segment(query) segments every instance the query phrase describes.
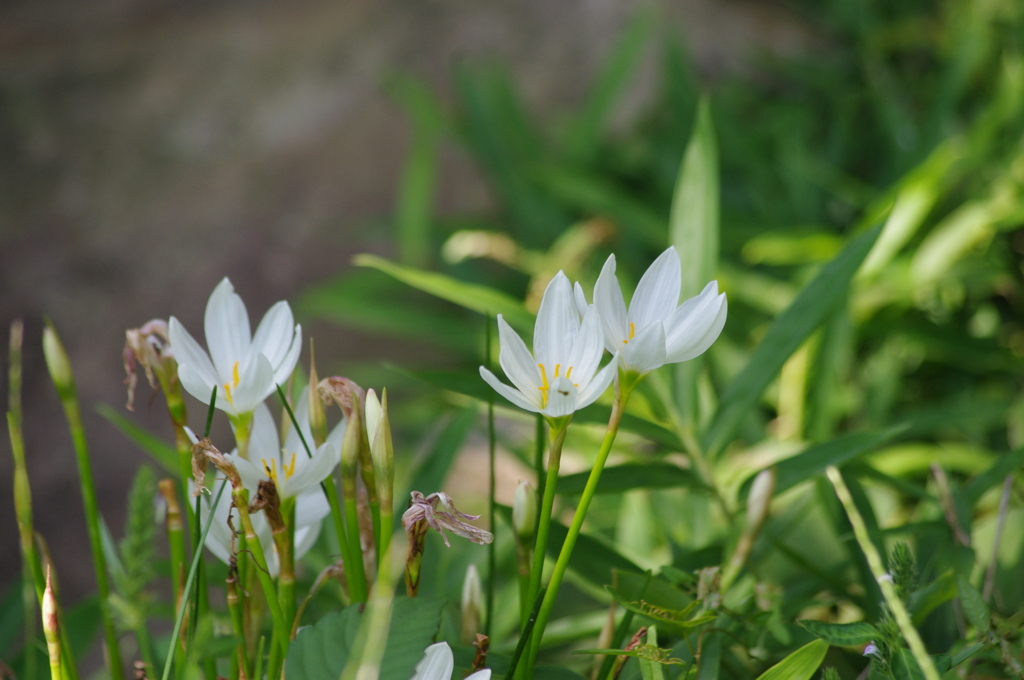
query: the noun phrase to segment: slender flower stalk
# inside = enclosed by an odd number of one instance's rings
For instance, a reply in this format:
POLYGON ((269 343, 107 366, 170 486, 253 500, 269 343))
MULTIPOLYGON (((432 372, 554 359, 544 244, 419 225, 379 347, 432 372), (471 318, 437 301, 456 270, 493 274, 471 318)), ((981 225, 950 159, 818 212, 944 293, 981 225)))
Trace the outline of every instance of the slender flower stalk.
POLYGON ((926 680, 940 680, 940 676, 920 637, 905 606, 896 591, 892 577, 886 570, 879 554, 871 539, 866 525, 838 469, 834 466, 828 466, 826 472, 847 515, 853 528, 855 536, 898 626, 926 680))
POLYGON ((747 560, 762 526, 768 515, 769 507, 776 481, 776 469, 772 467, 761 471, 755 478, 748 495, 746 519, 744 527, 731 556, 728 564, 722 574, 720 585, 720 591, 724 594, 736 579, 747 560))
POLYGON ((239 591, 238 584, 239 575, 236 561, 232 560, 229 566, 226 582, 226 603, 228 608, 233 630, 238 642, 236 649, 236 655, 232 663, 237 666, 238 680, 245 680, 250 670, 249 660, 245 640, 244 607, 239 591))
MULTIPOLYGON (((542 637, 553 607, 555 599, 591 501, 596 492, 600 477, 617 434, 622 415, 630 395, 629 389, 618 384, 610 418, 604 439, 574 515, 565 540, 563 544, 541 605, 533 632, 529 652, 529 662, 525 667, 528 678, 535 663, 542 637)), ((549 479, 548 484, 553 487, 555 481, 549 479)), ((539 541, 537 550, 544 550, 539 541)), ((542 517, 542 528, 545 519, 542 517)))
POLYGON ((350 591, 353 602, 367 602, 368 588, 360 543, 360 533, 357 506, 357 493, 358 457, 364 435, 365 423, 362 413, 362 398, 354 388, 343 406, 347 408, 348 422, 341 448, 341 479, 344 508, 344 526, 344 534, 341 546, 350 591))
POLYGON ((382 393, 382 398, 379 402, 373 389, 367 391, 366 400, 366 427, 374 469, 374 474, 380 506, 380 522, 379 553, 383 559, 388 550, 392 538, 394 505, 393 496, 394 477, 393 446, 390 424, 388 415, 387 392, 385 388, 382 393))
POLYGON ((87 527, 95 570, 104 633, 106 656, 109 672, 113 678, 123 678, 124 674, 116 629, 109 603, 109 592, 108 574, 99 525, 99 513, 88 448, 81 416, 72 369, 66 352, 53 326, 48 324, 43 333, 43 350, 49 372, 65 412, 77 460, 87 527))
MULTIPOLYGON (((176 609, 181 606, 184 596, 186 560, 184 529, 182 518, 181 507, 178 501, 175 485, 173 479, 164 479, 159 482, 158 488, 166 504, 166 511, 165 524, 168 538, 171 574, 176 609)), ((185 655, 185 638, 181 636, 177 647, 176 654, 185 655)))
POLYGON ((541 510, 536 534, 527 600, 532 601, 536 598, 540 589, 556 489, 562 448, 567 431, 567 423, 557 429, 552 428, 549 437, 549 453, 544 491, 540 506, 541 510))

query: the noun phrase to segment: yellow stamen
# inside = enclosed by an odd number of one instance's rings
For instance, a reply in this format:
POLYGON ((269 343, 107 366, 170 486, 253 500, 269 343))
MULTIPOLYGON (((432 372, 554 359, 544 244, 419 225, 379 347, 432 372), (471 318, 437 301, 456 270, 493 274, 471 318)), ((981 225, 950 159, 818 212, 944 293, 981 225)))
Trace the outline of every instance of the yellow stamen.
POLYGON ((635 335, 635 326, 634 322, 629 322, 630 331, 628 339, 622 341, 624 344, 628 344, 629 340, 633 339, 635 335))
POLYGON ((233 376, 233 387, 236 389, 240 381, 239 372, 239 363, 240 362, 236 361, 233 366, 232 372, 233 376))
POLYGON ((276 461, 271 460, 269 466, 266 459, 262 459, 264 469, 268 476, 276 485, 277 483, 277 478, 276 461))
POLYGON ((222 385, 225 397, 229 403, 233 406, 233 401, 232 390, 238 386, 240 380, 238 367, 240 362, 236 361, 233 366, 232 372, 233 376, 233 383, 225 383, 222 385))
MULTIPOLYGON (((538 388, 542 393, 542 409, 547 406, 550 387, 546 373, 546 367, 542 364, 537 364, 540 371, 542 384, 538 388)), ((561 364, 556 364, 552 379, 559 378, 561 364)), ((565 378, 569 379, 573 368, 571 365, 566 371, 565 378)), ((578 387, 578 384, 574 383, 574 386, 578 387)))
POLYGON ((553 377, 555 378, 559 377, 560 368, 560 364, 556 364, 554 373, 553 377))
POLYGON ((286 465, 282 463, 282 469, 286 476, 286 480, 291 478, 294 474, 296 463, 296 454, 294 451, 291 455, 290 463, 286 465))
POLYGON ((570 366, 567 371, 565 376, 567 379, 570 378, 571 372, 573 368, 573 367, 570 366))

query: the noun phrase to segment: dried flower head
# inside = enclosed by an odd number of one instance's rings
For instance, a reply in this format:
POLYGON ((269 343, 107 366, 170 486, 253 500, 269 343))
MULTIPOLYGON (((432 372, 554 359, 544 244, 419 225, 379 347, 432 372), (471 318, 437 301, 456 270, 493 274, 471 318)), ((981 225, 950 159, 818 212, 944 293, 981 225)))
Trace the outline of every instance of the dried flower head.
POLYGON ((123 352, 123 359, 126 376, 125 383, 127 387, 127 408, 132 411, 137 380, 136 364, 141 366, 151 388, 156 389, 159 383, 165 383, 176 378, 177 365, 170 344, 167 321, 155 318, 139 328, 125 330, 126 340, 123 352))
POLYGON ((483 545, 493 542, 493 536, 490 532, 465 523, 462 519, 477 520, 481 516, 462 513, 457 510, 450 496, 440 491, 426 496, 414 490, 411 494, 410 508, 403 514, 402 520, 407 533, 413 533, 414 525, 418 522, 423 522, 440 533, 446 545, 451 547, 444 530, 450 531, 473 542, 483 545))

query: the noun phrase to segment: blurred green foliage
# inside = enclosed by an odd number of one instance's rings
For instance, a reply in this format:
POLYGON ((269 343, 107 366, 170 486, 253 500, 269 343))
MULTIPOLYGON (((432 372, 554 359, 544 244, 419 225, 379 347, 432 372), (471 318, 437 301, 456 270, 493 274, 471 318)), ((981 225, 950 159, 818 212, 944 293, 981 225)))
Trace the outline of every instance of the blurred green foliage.
MULTIPOLYGON (((1021 505, 1024 319, 1024 5, 1013 1, 888 3, 836 1, 793 3, 814 43, 801 57, 761 56, 749 72, 708 82, 698 74, 679 35, 640 13, 614 45, 585 102, 555 124, 534 118, 508 72, 496 63, 463 62, 455 68, 453 102, 441 102, 416 83, 399 80, 392 89, 412 120, 413 141, 395 212, 398 263, 363 257, 358 268, 309 292, 298 305, 305 313, 371 332, 430 343, 450 365, 439 372, 435 353, 414 366, 366 375, 408 388, 405 441, 421 436, 431 421, 484 403, 490 395, 475 373, 483 358, 485 314, 501 314, 526 331, 545 285, 560 268, 589 290, 607 253, 616 253, 620 278, 629 289, 659 251, 675 243, 683 260, 685 297, 716 277, 729 296, 730 314, 723 336, 701 360, 660 369, 630 404, 606 489, 595 502, 571 566, 574 580, 559 602, 542 657, 587 672, 592 660, 568 652, 590 646, 607 615, 612 570, 654 569, 657 583, 689 601, 709 602, 710 568, 723 564, 737 544, 748 486, 755 471, 777 464, 776 500, 739 579, 698 634, 659 626, 660 643, 686 664, 664 667, 665 677, 753 678, 812 639, 797 619, 887 627, 888 613, 823 469, 838 465, 882 553, 907 540, 913 554, 894 553, 904 567, 916 558, 915 585, 901 592, 940 670, 970 660, 972 674, 1020 674, 1024 509, 1021 505), (492 188, 496 208, 484 214, 438 216, 432 207, 439 145, 454 143, 473 159, 492 188), (645 52, 659 58, 660 88, 642 114, 627 126, 610 123, 645 52), (1005 476, 1013 480, 1000 541, 993 539, 1005 476), (691 470, 709 464, 714 489, 691 470), (991 607, 992 624, 981 624, 979 606, 991 607)), ((464 547, 441 551, 432 541, 424 568, 424 592, 455 601, 466 565, 483 557, 464 547)), ((598 426, 607 418, 607 402, 578 413, 565 448, 584 463, 597 450, 598 426)), ((499 659, 516 645, 514 577, 500 582, 492 648, 499 659)), ((533 467, 532 421, 510 408, 501 410, 500 445, 533 467)), ((920 673, 897 635, 871 673, 920 673)), ((860 648, 832 648, 826 664, 851 679, 866 665, 860 648)), ((423 456, 405 462, 408 477, 428 468, 430 480, 443 478, 444 467, 423 456)), ((511 538, 498 531, 500 573, 515 574, 511 538)), ((570 475, 563 499, 570 503, 580 484, 570 475)), ((621 677, 641 677, 634 659, 621 677)))

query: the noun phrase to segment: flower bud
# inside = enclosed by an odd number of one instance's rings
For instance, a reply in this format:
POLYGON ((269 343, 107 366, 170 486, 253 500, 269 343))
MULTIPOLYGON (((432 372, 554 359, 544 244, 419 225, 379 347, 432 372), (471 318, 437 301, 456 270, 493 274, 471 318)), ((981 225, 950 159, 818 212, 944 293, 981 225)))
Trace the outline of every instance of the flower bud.
POLYGON ((757 475, 752 484, 748 497, 746 517, 747 530, 756 532, 767 518, 770 502, 774 491, 776 476, 776 471, 774 467, 763 470, 757 475))
POLYGON ((316 449, 327 440, 327 427, 325 411, 323 401, 319 398, 317 387, 319 381, 316 368, 313 339, 310 337, 310 371, 309 380, 310 392, 308 398, 309 424, 316 449))
POLYGON ((316 386, 316 390, 325 404, 332 400, 341 408, 346 418, 352 419, 355 408, 364 398, 364 390, 354 382, 347 378, 335 376, 323 379, 316 386))
POLYGON ((535 529, 537 510, 536 495, 528 482, 520 481, 514 493, 512 516, 512 522, 518 536, 525 539, 533 535, 535 529))
POLYGON ((483 593, 480 578, 475 565, 470 563, 463 583, 461 609, 461 637, 463 644, 467 645, 471 644, 480 628, 483 606, 483 593))
POLYGON ((42 625, 47 645, 52 679, 58 680, 62 677, 61 670, 61 647, 58 623, 58 608, 51 582, 50 569, 47 565, 46 578, 46 583, 41 604, 42 625))
POLYGON ((387 410, 387 397, 386 388, 382 393, 383 401, 378 401, 375 392, 371 389, 367 391, 365 402, 366 418, 366 428, 374 470, 374 477, 377 487, 378 496, 382 505, 389 508, 392 503, 392 492, 394 471, 393 462, 393 446, 387 410))
POLYGON ((62 400, 74 397, 75 389, 74 379, 70 362, 65 349, 52 325, 48 324, 43 332, 43 349, 46 363, 52 380, 62 400))

